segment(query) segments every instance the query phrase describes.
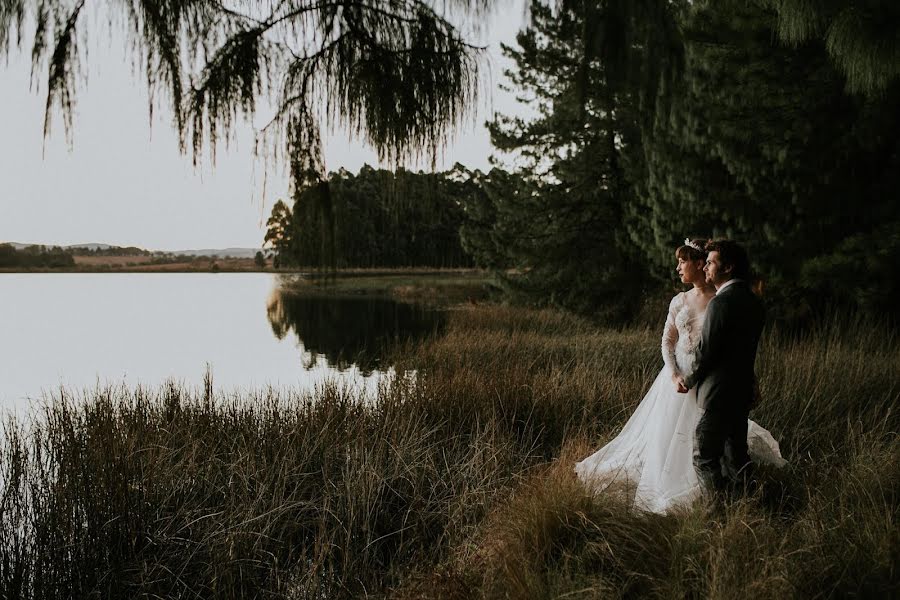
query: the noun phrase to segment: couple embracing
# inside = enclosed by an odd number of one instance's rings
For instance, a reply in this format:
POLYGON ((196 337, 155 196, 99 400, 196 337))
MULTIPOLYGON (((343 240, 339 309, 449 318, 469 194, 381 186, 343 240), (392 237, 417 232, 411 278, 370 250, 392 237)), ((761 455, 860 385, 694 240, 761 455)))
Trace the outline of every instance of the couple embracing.
POLYGON ((662 352, 665 365, 621 432, 601 449, 574 466, 577 474, 588 485, 600 491, 615 481, 625 481, 635 504, 643 509, 660 513, 690 504, 705 493, 717 495, 747 483, 753 461, 781 465, 785 463, 772 435, 747 417, 757 395, 754 368, 758 342, 765 321, 762 303, 749 286, 750 264, 746 251, 733 240, 687 240, 675 252, 681 281, 694 287, 677 295, 671 301, 662 338, 662 352))

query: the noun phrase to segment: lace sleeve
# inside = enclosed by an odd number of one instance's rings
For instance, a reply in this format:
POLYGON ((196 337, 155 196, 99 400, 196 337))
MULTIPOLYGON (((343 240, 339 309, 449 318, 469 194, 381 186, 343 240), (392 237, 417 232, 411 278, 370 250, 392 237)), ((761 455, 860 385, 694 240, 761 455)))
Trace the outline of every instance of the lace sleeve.
POLYGON ((662 356, 665 364, 673 374, 679 374, 676 359, 675 349, 678 339, 678 331, 675 322, 675 317, 681 305, 683 298, 683 293, 675 296, 670 303, 667 317, 663 332, 661 343, 662 356))

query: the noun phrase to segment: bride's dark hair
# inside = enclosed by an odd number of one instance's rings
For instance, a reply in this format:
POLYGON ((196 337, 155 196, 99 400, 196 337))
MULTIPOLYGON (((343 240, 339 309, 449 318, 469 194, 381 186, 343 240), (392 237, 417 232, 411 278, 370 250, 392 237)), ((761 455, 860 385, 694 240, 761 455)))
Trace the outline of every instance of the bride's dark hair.
POLYGON ((688 261, 706 260, 707 256, 707 252, 705 248, 708 240, 704 238, 695 238, 690 240, 690 245, 686 244, 678 247, 675 252, 676 259, 677 258, 688 261))

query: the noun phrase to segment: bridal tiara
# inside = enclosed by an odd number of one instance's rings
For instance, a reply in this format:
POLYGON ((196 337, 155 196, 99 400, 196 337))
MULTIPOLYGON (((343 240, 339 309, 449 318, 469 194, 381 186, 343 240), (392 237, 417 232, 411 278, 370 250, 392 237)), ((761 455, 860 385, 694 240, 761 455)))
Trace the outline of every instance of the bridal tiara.
POLYGON ((700 247, 700 245, 693 241, 689 238, 685 238, 684 243, 684 245, 688 246, 698 251, 698 252, 705 253, 704 249, 700 247))

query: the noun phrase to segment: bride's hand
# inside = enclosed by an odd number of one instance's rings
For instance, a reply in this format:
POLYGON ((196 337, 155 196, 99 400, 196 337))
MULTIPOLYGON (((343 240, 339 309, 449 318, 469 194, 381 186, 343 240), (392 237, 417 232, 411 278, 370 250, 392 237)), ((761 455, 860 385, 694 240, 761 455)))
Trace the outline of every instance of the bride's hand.
POLYGON ((688 389, 685 384, 685 380, 684 380, 683 376, 677 374, 673 374, 672 379, 673 383, 674 383, 678 393, 687 393, 688 389))

